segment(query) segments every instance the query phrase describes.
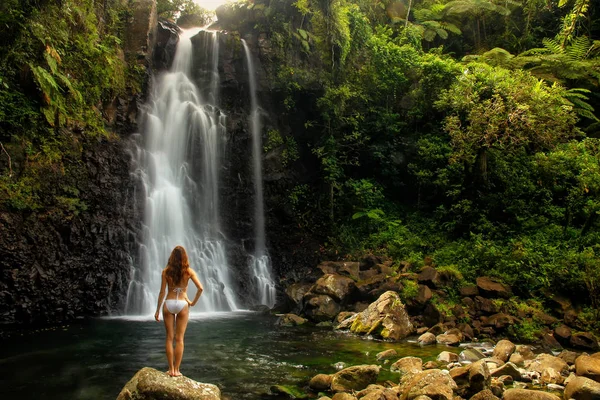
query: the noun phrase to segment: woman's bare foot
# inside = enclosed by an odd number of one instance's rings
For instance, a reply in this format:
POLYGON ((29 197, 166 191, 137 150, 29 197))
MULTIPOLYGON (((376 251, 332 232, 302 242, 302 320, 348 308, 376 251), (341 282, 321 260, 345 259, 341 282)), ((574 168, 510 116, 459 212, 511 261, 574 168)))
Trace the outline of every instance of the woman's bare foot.
POLYGON ((166 370, 166 374, 172 377, 173 377, 177 376, 175 372, 173 371, 169 371, 171 370, 167 371, 166 370))
POLYGON ((183 375, 180 371, 176 371, 174 375, 172 375, 176 377, 183 376, 183 375))

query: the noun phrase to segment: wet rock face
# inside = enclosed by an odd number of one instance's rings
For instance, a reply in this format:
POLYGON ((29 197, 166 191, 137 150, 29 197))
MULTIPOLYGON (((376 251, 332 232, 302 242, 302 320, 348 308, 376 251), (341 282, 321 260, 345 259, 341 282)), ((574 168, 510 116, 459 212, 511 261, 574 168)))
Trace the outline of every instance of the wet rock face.
POLYGON ((129 253, 139 227, 140 216, 136 210, 133 198, 134 184, 129 175, 129 158, 122 142, 104 140, 100 142, 84 142, 83 166, 79 166, 81 177, 76 186, 80 192, 80 200, 88 208, 68 220, 35 213, 27 215, 19 213, 0 212, 0 313, 4 322, 12 323, 16 322, 50 324, 68 321, 80 316, 104 315, 122 310, 129 278, 130 264, 129 253))

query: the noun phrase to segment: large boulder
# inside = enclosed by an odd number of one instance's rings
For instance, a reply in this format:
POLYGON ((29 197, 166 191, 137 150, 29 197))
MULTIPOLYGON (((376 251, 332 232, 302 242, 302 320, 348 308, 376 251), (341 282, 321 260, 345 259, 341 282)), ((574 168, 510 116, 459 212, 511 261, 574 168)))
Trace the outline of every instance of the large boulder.
POLYGON ((504 392, 503 396, 503 400, 561 400, 559 397, 553 394, 541 391, 522 389, 509 389, 504 392))
POLYGON ((316 392, 328 391, 330 388, 333 376, 326 374, 318 374, 312 378, 309 382, 309 387, 313 390, 318 391, 316 392))
POLYGON ((573 334, 570 338, 570 345, 574 348, 592 351, 598 350, 600 347, 596 338, 591 334, 586 332, 584 333, 579 333, 573 334))
POLYGON ((468 377, 469 383, 469 393, 473 395, 483 390, 490 389, 491 387, 491 376, 488 365, 485 361, 485 359, 482 359, 471 364, 469 368, 469 373, 468 377))
POLYGON ((145 367, 136 373, 131 380, 127 383, 119 394, 116 400, 160 400, 164 399, 181 400, 221 400, 221 395, 219 388, 215 385, 197 382, 186 377, 180 377, 174 378, 153 368, 145 367))
POLYGON ((571 399, 578 400, 596 400, 600 399, 600 383, 585 377, 574 377, 573 379, 569 378, 564 393, 564 399, 567 400, 571 399))
POLYGON ((338 302, 344 304, 350 301, 355 293, 356 289, 356 284, 351 278, 335 274, 326 274, 318 280, 310 290, 311 293, 329 296, 338 302))
POLYGON ((298 282, 300 283, 295 283, 288 286, 285 290, 286 295, 289 302, 293 304, 295 307, 300 308, 302 304, 302 301, 305 295, 310 289, 313 285, 312 283, 298 282))
POLYGON ((454 381, 447 372, 437 369, 430 369, 422 372, 412 377, 405 385, 399 400, 413 400, 420 396, 427 396, 432 399, 441 400, 452 400, 454 396, 454 392, 458 387, 454 381))
POLYGON ((338 261, 325 261, 316 266, 325 274, 336 274, 346 276, 351 278, 355 280, 358 280, 360 276, 360 262, 338 261))
POLYGON ((504 284, 499 282, 492 278, 488 277, 480 277, 476 279, 476 283, 480 293, 482 293, 485 297, 494 298, 509 298, 512 296, 512 292, 510 286, 504 284))
POLYGON ((582 376, 593 380, 600 383, 600 358, 596 358, 585 355, 581 355, 575 360, 576 373, 578 376, 582 376))
POLYGON ((383 294, 365 310, 359 314, 352 324, 350 330, 355 333, 360 334, 370 334, 377 335, 385 339, 396 340, 401 340, 413 332, 413 326, 398 294, 392 291, 388 291, 383 294))
POLYGON ((370 384, 376 383, 380 371, 380 367, 376 365, 359 365, 346 368, 334 374, 331 381, 331 390, 334 392, 348 392, 361 390, 365 388, 370 384))
POLYGON ((341 306, 333 299, 329 296, 325 295, 310 295, 305 297, 305 302, 304 311, 306 316, 313 321, 317 322, 332 321, 338 314, 341 310, 341 306))
POLYGON ((420 373, 423 369, 423 363, 421 358, 408 356, 410 357, 404 357, 398 360, 390 366, 390 371, 399 373, 403 375, 420 373))
POLYGON ((507 362, 512 354, 513 354, 516 348, 515 344, 508 340, 500 340, 496 345, 493 352, 493 356, 505 362, 507 362))
POLYGON ((549 368, 553 368, 557 372, 562 375, 566 375, 568 372, 568 365, 565 361, 560 358, 545 353, 543 354, 539 354, 533 361, 525 363, 525 366, 528 370, 537 372, 541 375, 545 369, 549 368))
POLYGON ((276 325, 283 326, 295 326, 302 325, 307 322, 307 319, 306 319, 294 314, 281 314, 276 322, 276 325))

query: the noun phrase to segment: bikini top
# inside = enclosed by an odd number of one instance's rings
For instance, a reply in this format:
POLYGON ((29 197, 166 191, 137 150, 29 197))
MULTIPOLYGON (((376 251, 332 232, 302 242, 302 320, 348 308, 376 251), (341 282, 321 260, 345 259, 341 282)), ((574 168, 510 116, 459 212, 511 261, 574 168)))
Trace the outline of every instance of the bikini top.
POLYGON ((174 290, 172 291, 177 293, 177 301, 178 299, 179 294, 180 294, 186 289, 179 287, 172 289, 174 290))

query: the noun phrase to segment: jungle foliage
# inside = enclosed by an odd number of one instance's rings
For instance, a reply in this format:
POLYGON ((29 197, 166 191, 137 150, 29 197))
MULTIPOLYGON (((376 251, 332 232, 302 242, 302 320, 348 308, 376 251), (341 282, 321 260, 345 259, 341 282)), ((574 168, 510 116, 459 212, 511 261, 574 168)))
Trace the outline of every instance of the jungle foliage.
POLYGON ((288 195, 299 225, 314 235, 321 235, 328 256, 355 257, 371 253, 409 262, 417 269, 426 257, 439 267, 455 269, 467 281, 483 274, 498 276, 515 287, 520 294, 548 289, 588 292, 590 304, 598 305, 598 277, 600 269, 600 236, 598 216, 600 212, 600 147, 597 112, 600 98, 600 5, 587 0, 527 0, 523 1, 461 0, 346 1, 274 0, 235 5, 254 11, 255 29, 266 32, 277 47, 272 60, 277 69, 273 80, 291 116, 299 105, 312 112, 301 133, 294 133, 302 151, 320 162, 318 182, 301 182, 288 195))

